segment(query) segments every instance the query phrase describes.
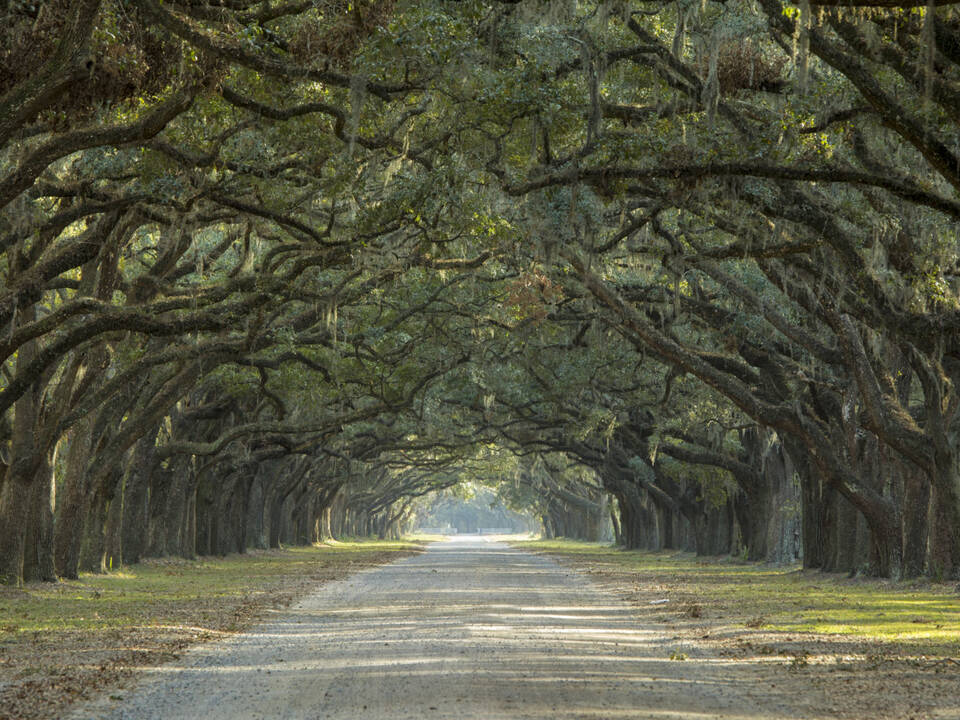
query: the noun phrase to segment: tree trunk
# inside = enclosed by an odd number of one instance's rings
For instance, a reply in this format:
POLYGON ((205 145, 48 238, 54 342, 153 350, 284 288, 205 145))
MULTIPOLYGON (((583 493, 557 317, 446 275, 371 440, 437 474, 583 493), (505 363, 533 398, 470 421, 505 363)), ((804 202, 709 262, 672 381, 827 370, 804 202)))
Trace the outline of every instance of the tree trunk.
POLYGON ((741 532, 741 538, 746 551, 746 559, 750 561, 763 561, 768 559, 769 549, 768 539, 770 525, 774 515, 772 487, 765 484, 752 489, 748 492, 738 492, 732 499, 732 508, 741 532))
POLYGON ((904 469, 903 511, 904 515, 904 578, 913 578, 921 576, 925 571, 929 529, 928 520, 931 490, 929 480, 913 467, 904 469))
POLYGON ((615 497, 613 502, 611 502, 609 506, 609 512, 611 524, 613 528, 614 543, 619 546, 624 544, 623 539, 621 525, 619 517, 619 501, 615 497))
POLYGON ((130 454, 122 489, 123 504, 122 534, 123 564, 132 564, 140 561, 147 549, 150 518, 150 483, 154 460, 154 453, 156 432, 150 432, 137 442, 130 454))
POLYGON ((123 496, 119 487, 108 502, 107 515, 104 533, 104 553, 102 565, 103 570, 108 571, 119 567, 125 562, 122 542, 123 496))
MULTIPOLYGON (((9 584, 22 585, 24 578, 25 553, 27 549, 29 520, 38 518, 33 504, 43 502, 44 490, 34 487, 39 480, 42 449, 36 447, 37 416, 39 405, 39 387, 35 384, 15 402, 11 443, 11 458, 0 488, 0 581, 9 584)), ((36 340, 25 343, 19 350, 17 357, 17 368, 26 367, 36 358, 36 340)), ((36 320, 36 309, 33 304, 21 310, 23 321, 28 323, 36 320)), ((39 565, 31 562, 31 572, 39 565)), ((37 538, 33 536, 28 539, 34 543, 37 538)), ((30 552, 35 552, 37 548, 29 548, 30 552)), ((11 330, 15 320, 11 318, 11 330)))
POLYGON ((327 540, 333 536, 331 517, 332 513, 332 508, 328 505, 323 511, 321 515, 320 530, 320 535, 318 539, 321 541, 327 540))
POLYGON ((82 537, 80 543, 79 570, 89 572, 101 572, 103 568, 105 549, 105 530, 109 501, 102 489, 93 490, 83 510, 84 520, 82 537))
POLYGON ((932 486, 931 499, 929 571, 931 576, 938 580, 947 580, 960 579, 960 473, 954 453, 945 454, 938 453, 932 486))
POLYGON ((34 580, 48 582, 57 580, 54 561, 54 515, 56 495, 54 471, 56 456, 55 451, 53 458, 44 458, 38 471, 38 477, 34 484, 34 496, 31 501, 31 515, 27 532, 24 566, 24 581, 34 580))
POLYGON ((659 546, 663 549, 672 549, 676 548, 676 544, 674 534, 674 513, 671 508, 662 507, 658 507, 657 512, 659 535, 659 546))
POLYGON ((63 485, 57 516, 54 541, 55 561, 57 573, 62 577, 75 580, 78 576, 81 540, 85 523, 84 510, 87 499, 86 483, 87 479, 86 469, 90 452, 91 430, 92 418, 87 418, 75 426, 70 434, 63 485))
POLYGON ((7 584, 22 585, 26 534, 26 524, 24 520, 28 514, 32 489, 29 477, 25 478, 13 472, 13 465, 7 472, 0 493, 0 581, 7 584))
POLYGON ((830 510, 832 538, 830 558, 825 562, 824 569, 833 572, 853 573, 857 571, 858 511, 840 496, 833 492, 830 510))

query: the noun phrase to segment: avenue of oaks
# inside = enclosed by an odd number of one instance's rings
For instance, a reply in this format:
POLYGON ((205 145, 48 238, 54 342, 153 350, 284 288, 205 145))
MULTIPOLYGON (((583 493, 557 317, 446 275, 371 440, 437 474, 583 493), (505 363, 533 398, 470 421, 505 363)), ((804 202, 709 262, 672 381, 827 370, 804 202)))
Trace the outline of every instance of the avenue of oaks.
POLYGON ((780 0, 387 1, 297 0, 3 0, 0 7, 0 578, 7 583, 72 577, 153 556, 218 554, 352 535, 395 536, 413 524, 426 496, 469 480, 490 486, 508 506, 540 517, 547 535, 598 539, 612 522, 617 542, 629 548, 681 548, 890 577, 960 578, 960 14, 950 3, 785 3, 780 0))

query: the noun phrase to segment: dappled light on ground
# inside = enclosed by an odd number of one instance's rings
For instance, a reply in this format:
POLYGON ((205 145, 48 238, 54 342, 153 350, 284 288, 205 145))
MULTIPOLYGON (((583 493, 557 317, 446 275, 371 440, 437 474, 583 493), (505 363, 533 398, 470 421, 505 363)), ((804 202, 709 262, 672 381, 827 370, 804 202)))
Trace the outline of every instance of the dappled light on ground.
POLYGON ((352 572, 418 551, 421 546, 410 543, 371 541, 254 552, 221 558, 151 560, 110 574, 84 574, 79 580, 29 585, 22 589, 0 587, 0 719, 61 720, 66 714, 64 707, 116 684, 139 667, 148 667, 169 661, 193 643, 228 637, 249 625, 266 608, 288 604, 292 598, 317 589, 323 582, 345 577, 352 572))
POLYGON ((734 718, 751 719, 832 717, 830 699, 816 687, 789 688, 793 679, 781 659, 763 657, 754 662, 703 654, 659 626, 641 623, 634 608, 587 582, 583 576, 546 560, 476 538, 435 543, 425 554, 374 570, 364 571, 287 610, 276 610, 268 622, 237 638, 199 648, 180 662, 149 674, 142 688, 118 703, 110 701, 78 717, 135 717, 147 710, 166 718, 204 717, 208 720, 266 717, 391 720, 425 717, 492 720, 512 718, 734 718))
POLYGON ((842 636, 857 635, 902 645, 905 652, 916 655, 938 654, 957 655, 960 632, 960 601, 954 586, 917 580, 910 583, 800 571, 797 567, 738 562, 735 558, 703 558, 686 551, 628 552, 600 544, 565 541, 532 541, 515 543, 522 548, 549 553, 554 551, 579 562, 583 569, 596 578, 606 575, 617 576, 621 585, 630 584, 634 595, 641 586, 644 593, 661 592, 658 597, 669 598, 673 605, 703 603, 702 611, 712 619, 719 616, 740 617, 754 621, 751 627, 794 633, 817 633, 842 636))

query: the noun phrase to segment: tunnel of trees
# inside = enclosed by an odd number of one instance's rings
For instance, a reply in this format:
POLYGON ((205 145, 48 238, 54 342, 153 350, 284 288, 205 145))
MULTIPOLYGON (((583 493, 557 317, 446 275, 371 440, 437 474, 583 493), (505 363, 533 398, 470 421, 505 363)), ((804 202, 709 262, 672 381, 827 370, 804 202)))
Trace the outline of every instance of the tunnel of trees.
POLYGON ((548 535, 598 539, 610 528, 627 548, 676 548, 890 577, 960 578, 960 13, 942 2, 727 0, 358 0, 2 0, 0 12, 0 579, 8 583, 69 578, 149 557, 221 554, 349 535, 392 536, 414 525, 423 497, 470 477, 486 483, 508 507, 536 516, 548 535))

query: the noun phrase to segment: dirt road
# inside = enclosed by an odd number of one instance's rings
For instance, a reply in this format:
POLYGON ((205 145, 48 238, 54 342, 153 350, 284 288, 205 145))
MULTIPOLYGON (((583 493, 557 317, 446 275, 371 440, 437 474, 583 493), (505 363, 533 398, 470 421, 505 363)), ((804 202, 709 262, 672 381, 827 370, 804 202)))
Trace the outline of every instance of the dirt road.
POLYGON ((659 627, 641 625, 630 606, 594 586, 589 579, 546 559, 473 536, 434 544, 425 553, 327 585, 291 608, 275 611, 265 623, 233 639, 199 646, 174 663, 145 673, 138 685, 73 714, 73 718, 123 720, 146 718, 221 720, 283 718, 336 720, 455 718, 459 720, 665 718, 833 718, 826 698, 814 687, 783 689, 784 669, 755 664, 747 668, 717 657, 701 657, 659 627))

